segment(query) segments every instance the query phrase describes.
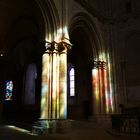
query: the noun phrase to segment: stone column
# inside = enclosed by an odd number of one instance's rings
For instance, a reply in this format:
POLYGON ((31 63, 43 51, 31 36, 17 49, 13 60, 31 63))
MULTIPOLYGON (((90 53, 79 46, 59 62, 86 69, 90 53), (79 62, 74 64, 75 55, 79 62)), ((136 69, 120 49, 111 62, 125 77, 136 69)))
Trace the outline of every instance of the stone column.
MULTIPOLYGON (((43 54, 42 73, 42 82, 41 101, 41 113, 40 120, 42 125, 44 125, 40 128, 43 128, 44 130, 44 126, 46 127, 45 129, 51 128, 53 129, 57 129, 57 125, 58 123, 60 127, 60 120, 62 121, 63 119, 63 124, 65 124, 64 121, 65 120, 67 119, 67 51, 70 49, 71 45, 68 40, 64 38, 64 39, 59 42, 56 42, 46 43, 46 49, 44 54, 43 54), (58 122, 59 120, 59 124, 58 122)), ((55 131, 57 130, 52 130, 55 131)))
POLYGON ((93 120, 97 122, 105 122, 110 121, 110 114, 113 113, 113 107, 114 103, 113 98, 110 82, 111 82, 109 72, 109 67, 107 62, 103 61, 94 61, 92 65, 93 65, 92 74, 92 78, 93 96, 93 120))

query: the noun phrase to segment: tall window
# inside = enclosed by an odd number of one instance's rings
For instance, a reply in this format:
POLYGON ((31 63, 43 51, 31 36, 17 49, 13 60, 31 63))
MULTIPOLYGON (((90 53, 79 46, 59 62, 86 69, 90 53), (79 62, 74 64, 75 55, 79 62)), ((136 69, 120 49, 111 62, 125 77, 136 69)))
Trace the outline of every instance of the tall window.
POLYGON ((75 96, 75 72, 73 67, 72 69, 71 67, 69 75, 70 73, 69 77, 70 75, 70 96, 75 96))
POLYGON ((24 104, 27 105, 31 105, 35 104, 35 81, 37 77, 37 69, 36 65, 32 63, 33 64, 29 64, 26 70, 25 77, 24 85, 25 84, 24 90, 24 94, 23 99, 24 97, 23 101, 24 99, 24 104))

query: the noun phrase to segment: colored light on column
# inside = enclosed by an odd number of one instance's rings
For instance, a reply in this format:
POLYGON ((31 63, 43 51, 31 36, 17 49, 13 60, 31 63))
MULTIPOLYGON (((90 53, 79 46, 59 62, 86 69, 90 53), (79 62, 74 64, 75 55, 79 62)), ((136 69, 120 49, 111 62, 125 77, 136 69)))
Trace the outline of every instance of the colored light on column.
POLYGON ((67 117, 67 55, 66 51, 65 46, 60 46, 66 44, 64 42, 56 43, 52 42, 54 43, 48 44, 47 50, 45 55, 43 55, 43 59, 42 76, 42 91, 41 110, 41 119, 66 119, 67 117))
POLYGON ((100 99, 99 84, 99 80, 98 69, 92 69, 92 80, 93 94, 93 104, 94 102, 93 106, 94 110, 95 113, 99 113, 100 111, 100 99))
MULTIPOLYGON (((101 113, 113 113, 114 111, 114 99, 112 77, 113 76, 112 71, 112 66, 111 66, 109 54, 108 54, 103 53, 99 55, 99 60, 97 59, 94 60, 94 69, 92 71, 92 81, 93 89, 94 103, 95 107, 94 108, 97 108, 97 105, 101 111, 101 113)), ((98 112, 97 109, 95 109, 96 111, 97 112, 98 112)))
POLYGON ((104 71, 104 84, 105 90, 104 88, 105 92, 105 96, 106 102, 105 100, 106 104, 106 113, 110 112, 109 111, 109 104, 110 100, 109 95, 108 82, 107 77, 108 79, 107 74, 107 70, 106 69, 102 70, 104 71))
POLYGON ((92 77, 93 83, 92 84, 94 89, 94 93, 96 101, 99 101, 99 94, 98 81, 98 70, 97 69, 93 69, 92 72, 92 77))
POLYGON ((110 62, 110 58, 108 53, 108 57, 107 55, 109 63, 108 64, 108 70, 109 80, 110 94, 110 101, 111 107, 111 111, 114 112, 114 100, 113 91, 112 87, 113 89, 112 80, 112 72, 110 62))
POLYGON ((67 116, 67 73, 66 75, 67 69, 67 55, 64 51, 64 53, 61 53, 60 56, 60 88, 61 92, 60 95, 61 93, 60 98, 60 118, 65 119, 67 116))
POLYGON ((42 69, 42 83, 41 98, 41 118, 43 119, 48 118, 48 112, 47 114, 49 106, 48 105, 48 98, 50 87, 49 89, 50 74, 50 55, 47 53, 46 53, 44 54, 42 60, 43 58, 42 69))
POLYGON ((52 111, 51 109, 52 114, 50 115, 52 115, 51 118, 56 118, 56 114, 57 114, 56 110, 57 100, 57 91, 56 93, 57 89, 57 81, 56 80, 57 76, 56 78, 57 73, 56 69, 57 71, 56 66, 57 68, 57 62, 56 64, 57 60, 56 62, 57 55, 55 51, 54 51, 52 55, 52 60, 53 58, 52 63, 52 88, 51 97, 52 105, 51 103, 52 107, 52 111))
POLYGON ((56 100, 56 113, 57 111, 56 118, 59 119, 60 117, 60 106, 59 102, 61 101, 59 101, 60 93, 59 80, 60 76, 59 78, 60 68, 59 69, 60 65, 59 63, 61 62, 59 62, 60 60, 59 61, 60 58, 58 54, 57 53, 56 62, 57 64, 56 69, 56 73, 57 71, 56 76, 56 97, 57 95, 56 100))

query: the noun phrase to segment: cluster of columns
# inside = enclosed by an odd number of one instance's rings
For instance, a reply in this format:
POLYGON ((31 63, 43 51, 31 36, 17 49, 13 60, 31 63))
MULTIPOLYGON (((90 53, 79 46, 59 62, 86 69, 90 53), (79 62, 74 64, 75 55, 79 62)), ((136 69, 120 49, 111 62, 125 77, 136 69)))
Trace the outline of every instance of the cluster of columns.
POLYGON ((92 72, 92 78, 93 82, 92 80, 93 94, 93 100, 94 104, 93 105, 94 113, 96 114, 109 113, 113 113, 114 111, 114 98, 112 92, 112 87, 110 77, 111 76, 110 73, 110 64, 104 61, 94 61, 92 72))
POLYGON ((42 86, 41 105, 41 119, 66 119, 67 117, 67 52, 70 48, 71 46, 68 39, 64 39, 59 42, 58 43, 54 41, 50 43, 46 43, 46 49, 44 55, 43 53, 42 77, 42 86))

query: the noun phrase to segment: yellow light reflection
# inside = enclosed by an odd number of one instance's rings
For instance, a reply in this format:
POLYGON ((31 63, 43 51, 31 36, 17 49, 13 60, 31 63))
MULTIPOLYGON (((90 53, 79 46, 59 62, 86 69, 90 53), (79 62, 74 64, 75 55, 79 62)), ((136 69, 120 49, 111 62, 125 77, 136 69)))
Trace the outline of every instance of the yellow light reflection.
POLYGON ((39 136, 36 134, 34 134, 27 130, 22 128, 20 128, 16 126, 10 125, 8 125, 4 126, 14 130, 24 133, 31 135, 39 136))
POLYGON ((57 96, 57 91, 56 93, 57 89, 57 85, 56 76, 57 72, 56 69, 57 65, 56 61, 57 63, 56 58, 57 58, 56 54, 57 56, 56 51, 54 51, 53 54, 53 73, 52 71, 53 75, 52 86, 52 118, 55 118, 56 114, 56 109, 57 101, 56 103, 57 99, 56 100, 57 96))
POLYGON ((108 59, 108 63, 109 61, 108 66, 108 68, 109 72, 108 70, 109 76, 109 80, 110 94, 110 101, 111 107, 111 111, 114 112, 114 99, 113 92, 112 87, 113 89, 112 80, 112 72, 110 63, 110 59, 109 54, 107 55, 108 59))
POLYGON ((100 100, 101 108, 100 108, 103 113, 104 111, 104 98, 103 89, 103 85, 102 81, 103 83, 102 75, 102 71, 99 67, 98 71, 99 81, 99 86, 100 100))
POLYGON ((60 114, 61 118, 65 119, 67 116, 67 73, 66 75, 67 69, 67 54, 65 53, 61 53, 60 58, 60 91, 61 89, 60 102, 61 102, 60 105, 60 114))
POLYGON ((99 81, 98 76, 98 70, 96 69, 92 69, 92 84, 94 89, 93 94, 94 106, 93 106, 96 113, 99 113, 100 108, 99 103, 100 105, 100 97, 99 90, 99 86, 98 81, 99 83, 98 79, 99 81))
POLYGON ((68 40, 69 38, 68 29, 66 25, 63 29, 64 35, 68 40))
POLYGON ((98 70, 97 69, 93 69, 92 72, 93 85, 95 93, 95 97, 98 102, 99 100, 99 95, 98 82, 98 70))
POLYGON ((105 92, 106 106, 106 111, 108 114, 109 110, 109 101, 110 103, 109 99, 110 101, 109 97, 109 93, 107 85, 108 84, 107 77, 107 70, 106 69, 102 70, 104 71, 104 82, 105 92))
POLYGON ((59 28, 57 31, 57 33, 55 37, 54 36, 54 41, 59 42, 61 40, 62 36, 62 28, 59 28))
POLYGON ((54 41, 59 42, 60 42, 63 37, 67 38, 68 40, 69 38, 68 30, 67 26, 62 27, 64 28, 59 28, 56 33, 56 36, 54 33, 55 38, 54 36, 54 41), (63 33, 63 34, 62 35, 62 33, 63 33))
POLYGON ((60 66, 59 62, 60 60, 58 59, 60 59, 58 54, 56 60, 57 64, 56 71, 57 72, 56 77, 56 82, 57 80, 56 86, 57 88, 56 93, 57 91, 56 96, 57 96, 56 101, 56 109, 57 115, 56 117, 58 120, 60 115, 59 110, 60 109, 59 102, 59 98, 60 94, 58 93, 60 93, 59 84, 59 70, 60 72, 59 67, 60 67, 59 64, 60 66))
POLYGON ((46 33, 46 35, 45 39, 47 42, 51 42, 52 39, 52 35, 50 33, 46 33))
POLYGON ((99 60, 104 61, 106 61, 106 53, 104 52, 105 53, 100 53, 99 56, 99 60))
POLYGON ((41 104, 41 111, 42 109, 41 114, 41 118, 44 118, 48 115, 46 114, 48 107, 48 102, 47 98, 49 91, 49 83, 48 85, 49 81, 49 76, 50 78, 49 74, 50 76, 49 71, 49 67, 48 67, 50 59, 50 58, 48 53, 46 53, 44 54, 42 60, 43 58, 42 69, 42 84, 41 97, 42 95, 41 104))

